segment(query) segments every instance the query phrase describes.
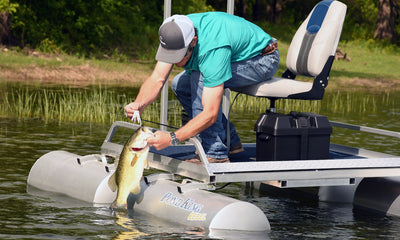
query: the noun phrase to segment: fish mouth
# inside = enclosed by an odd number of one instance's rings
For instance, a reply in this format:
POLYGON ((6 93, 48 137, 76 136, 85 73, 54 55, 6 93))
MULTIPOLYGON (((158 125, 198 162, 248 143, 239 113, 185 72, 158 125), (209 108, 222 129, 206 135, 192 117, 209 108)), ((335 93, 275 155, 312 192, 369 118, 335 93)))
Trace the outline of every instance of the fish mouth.
POLYGON ((131 150, 132 151, 136 152, 141 151, 146 148, 144 147, 139 147, 141 148, 137 147, 132 147, 131 150))
POLYGON ((130 151, 137 152, 139 152, 143 150, 148 146, 147 141, 143 141, 145 142, 141 142, 140 144, 135 144, 135 145, 130 147, 130 151))

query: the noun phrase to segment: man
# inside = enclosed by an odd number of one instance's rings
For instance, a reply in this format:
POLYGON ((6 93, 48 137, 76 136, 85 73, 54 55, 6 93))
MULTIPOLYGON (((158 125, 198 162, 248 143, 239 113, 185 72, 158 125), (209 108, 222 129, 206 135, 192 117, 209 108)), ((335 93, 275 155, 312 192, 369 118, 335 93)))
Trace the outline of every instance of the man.
MULTIPOLYGON (((208 12, 186 15, 175 15, 164 20, 159 30, 160 45, 156 57, 157 63, 150 77, 145 80, 135 101, 125 106, 126 115, 133 119, 137 118, 144 108, 156 100, 174 65, 185 68, 183 72, 177 75, 172 82, 172 89, 191 120, 179 129, 173 133, 157 131, 147 142, 159 150, 171 145, 175 145, 182 141, 199 134, 209 163, 224 162, 229 162, 229 153, 233 154, 244 150, 233 124, 229 123, 231 146, 226 146, 226 119, 221 110, 221 104, 224 88, 232 88, 246 86, 271 79, 278 67, 279 57, 276 40, 266 33, 262 29, 240 17, 221 12, 208 12)), ((201 163, 198 156, 187 161, 197 163, 201 163)))

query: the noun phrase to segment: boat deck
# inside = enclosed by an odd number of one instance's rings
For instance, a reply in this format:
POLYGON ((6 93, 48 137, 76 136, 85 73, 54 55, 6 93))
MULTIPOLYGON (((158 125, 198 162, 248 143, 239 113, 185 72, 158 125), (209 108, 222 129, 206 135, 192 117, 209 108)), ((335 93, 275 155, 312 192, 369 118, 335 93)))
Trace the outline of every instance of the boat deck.
MULTIPOLYGON (((183 160, 193 158, 195 155, 196 147, 193 145, 183 145, 179 146, 169 147, 159 151, 152 147, 150 151, 152 153, 170 157, 179 160, 183 160)), ((231 163, 244 162, 252 162, 256 161, 256 143, 248 143, 247 144, 243 144, 244 152, 239 153, 230 155, 229 160, 230 158, 231 163)), ((362 158, 366 158, 359 156, 355 156, 349 153, 342 153, 335 151, 329 151, 329 159, 343 159, 362 158)))
MULTIPOLYGON (((391 177, 400 176, 400 157, 366 150, 362 149, 333 144, 330 145, 330 150, 329 159, 311 160, 267 161, 256 161, 256 143, 244 144, 244 152, 230 156, 231 163, 208 163, 200 143, 196 137, 189 140, 189 144, 176 146, 171 146, 159 151, 153 148, 151 148, 148 160, 151 168, 162 170, 173 174, 182 176, 197 180, 207 184, 226 182, 268 181, 279 187, 298 187, 351 185, 355 183, 355 178, 368 177, 391 177), (199 165, 182 161, 195 156, 195 151, 198 152, 204 164, 199 165)), ((104 142, 102 148, 102 153, 108 155, 118 155, 122 149, 122 145, 111 143, 114 132, 117 127, 125 127, 133 129, 138 129, 138 125, 125 122, 116 122, 110 129, 109 133, 104 142)), ((390 132, 391 136, 398 137, 395 133, 390 132)))

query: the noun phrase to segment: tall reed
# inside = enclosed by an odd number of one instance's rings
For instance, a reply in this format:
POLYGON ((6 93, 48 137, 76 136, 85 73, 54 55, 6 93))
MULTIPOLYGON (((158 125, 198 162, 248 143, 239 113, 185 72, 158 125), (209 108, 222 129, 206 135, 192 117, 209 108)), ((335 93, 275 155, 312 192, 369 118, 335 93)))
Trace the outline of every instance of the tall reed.
MULTIPOLYGON (((386 106, 391 105, 395 106, 395 101, 390 92, 383 94, 376 95, 376 94, 364 92, 338 92, 327 92, 322 100, 306 100, 284 99, 280 99, 276 101, 276 107, 279 112, 287 112, 291 111, 306 112, 313 112, 317 113, 324 112, 332 112, 340 114, 376 112, 379 108, 379 106, 386 105, 386 106)), ((269 100, 264 98, 258 98, 247 95, 240 94, 233 105, 233 111, 242 112, 240 111, 259 113, 266 111, 269 107, 269 100)))
MULTIPOLYGON (((22 118, 38 118, 46 120, 69 121, 75 121, 108 124, 118 120, 125 120, 123 107, 130 102, 137 93, 132 93, 132 96, 121 94, 103 87, 99 87, 88 89, 80 89, 64 87, 60 89, 19 87, 21 88, 9 88, 0 98, 0 115, 22 118)), ((380 104, 393 104, 389 93, 383 95, 374 95, 355 93, 350 93, 332 92, 326 95, 322 101, 315 101, 293 100, 282 99, 277 102, 277 108, 279 112, 286 112, 294 110, 304 112, 315 112, 317 113, 329 111, 341 114, 371 112, 376 110, 380 104)), ((269 100, 262 98, 257 98, 242 94, 238 96, 231 110, 231 111, 239 114, 244 113, 253 113, 258 114, 263 112, 269 107, 269 100)), ((177 100, 170 100, 169 107, 168 124, 177 127, 181 126, 181 116, 182 108, 177 100)), ((160 118, 160 102, 155 102, 146 109, 142 114, 142 118, 147 120, 158 122, 160 118)), ((235 95, 232 93, 231 103, 235 95)))
MULTIPOLYGON (((116 92, 102 87, 90 89, 63 88, 53 89, 44 88, 34 89, 30 87, 23 87, 21 88, 11 88, 0 97, 0 116, 4 116, 22 118, 38 118, 47 121, 53 120, 61 122, 86 122, 93 123, 108 124, 118 120, 129 120, 125 117, 123 107, 133 100, 133 96, 137 94, 132 92, 132 96, 116 92)), ((169 104, 168 124, 174 126, 180 126, 181 120, 181 109, 180 104, 175 100, 171 100, 169 104)), ((144 110, 141 116, 143 119, 158 122, 160 118, 160 103, 156 102, 144 110)))

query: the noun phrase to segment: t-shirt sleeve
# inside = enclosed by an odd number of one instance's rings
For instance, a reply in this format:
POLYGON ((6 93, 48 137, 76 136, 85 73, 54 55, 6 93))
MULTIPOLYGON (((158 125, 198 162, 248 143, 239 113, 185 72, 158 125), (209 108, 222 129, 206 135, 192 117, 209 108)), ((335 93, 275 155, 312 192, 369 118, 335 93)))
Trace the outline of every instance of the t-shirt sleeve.
POLYGON ((226 46, 227 47, 222 47, 210 50, 199 60, 199 65, 200 71, 203 76, 203 85, 206 87, 212 87, 217 86, 232 78, 231 65, 231 51, 230 47, 226 46))

